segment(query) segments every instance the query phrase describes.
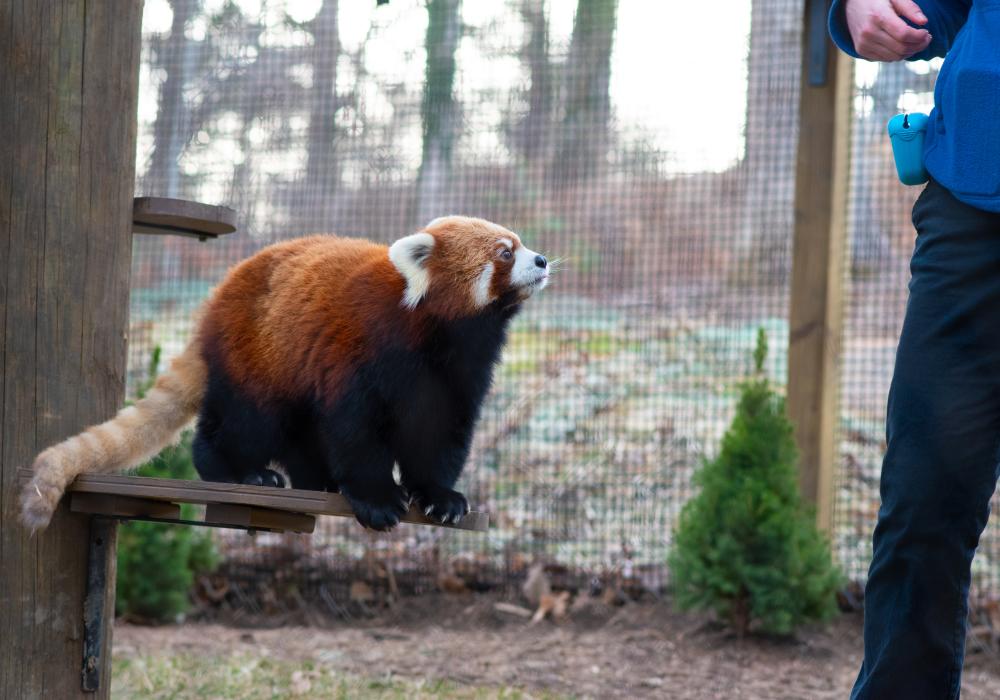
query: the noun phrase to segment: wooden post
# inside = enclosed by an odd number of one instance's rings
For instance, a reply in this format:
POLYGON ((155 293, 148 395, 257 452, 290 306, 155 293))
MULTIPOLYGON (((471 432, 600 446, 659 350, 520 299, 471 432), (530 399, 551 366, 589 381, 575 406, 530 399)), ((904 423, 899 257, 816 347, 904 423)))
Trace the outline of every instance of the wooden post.
MULTIPOLYGON (((0 698, 37 698, 109 697, 110 633, 89 642, 100 653, 94 668, 103 680, 97 694, 83 691, 84 609, 91 519, 61 505, 47 531, 30 537, 17 520, 18 468, 29 465, 39 450, 113 414, 122 404, 125 372, 141 13, 142 0, 18 0, 0 3, 0 247, 0 567, 0 698)), ((103 536, 107 585, 101 601, 90 600, 89 611, 102 610, 111 620, 114 600, 114 527, 103 536)))
POLYGON ((806 3, 803 43, 799 141, 797 149, 792 278, 791 285, 787 404, 801 454, 801 487, 804 498, 816 506, 818 527, 829 533, 832 524, 833 480, 837 457, 836 443, 841 336, 850 129, 853 62, 833 46, 825 33, 825 2, 812 0, 806 3))

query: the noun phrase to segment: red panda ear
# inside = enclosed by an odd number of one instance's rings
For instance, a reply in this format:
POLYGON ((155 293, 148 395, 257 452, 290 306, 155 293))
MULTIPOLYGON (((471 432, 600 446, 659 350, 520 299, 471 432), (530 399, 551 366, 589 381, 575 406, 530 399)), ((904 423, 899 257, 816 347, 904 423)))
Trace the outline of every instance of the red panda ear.
POLYGON ((399 239, 389 247, 389 259, 406 281, 407 285, 401 305, 407 308, 413 309, 425 295, 430 285, 430 275, 426 267, 426 263, 434 247, 435 241, 433 236, 426 232, 419 232, 399 239))

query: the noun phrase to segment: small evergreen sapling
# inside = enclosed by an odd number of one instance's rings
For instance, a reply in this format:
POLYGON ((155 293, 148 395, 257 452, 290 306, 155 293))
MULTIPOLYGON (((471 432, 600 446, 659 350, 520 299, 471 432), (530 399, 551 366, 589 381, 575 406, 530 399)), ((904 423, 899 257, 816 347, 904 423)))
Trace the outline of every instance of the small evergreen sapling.
POLYGON ((798 455, 783 398, 772 389, 763 370, 767 349, 765 332, 760 329, 754 355, 755 377, 743 384, 735 416, 722 441, 720 455, 704 464, 694 477, 701 492, 686 504, 680 515, 669 560, 674 598, 681 609, 712 610, 742 637, 752 628, 786 635, 805 622, 829 620, 836 612, 835 594, 842 577, 833 564, 827 542, 815 525, 814 516, 801 502, 797 473, 798 455))

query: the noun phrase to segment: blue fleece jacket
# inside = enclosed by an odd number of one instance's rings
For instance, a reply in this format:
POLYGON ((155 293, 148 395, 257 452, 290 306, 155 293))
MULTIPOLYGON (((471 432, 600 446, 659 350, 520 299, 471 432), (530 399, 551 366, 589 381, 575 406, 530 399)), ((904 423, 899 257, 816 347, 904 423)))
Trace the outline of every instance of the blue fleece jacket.
MULTIPOLYGON (((916 60, 947 56, 938 75, 935 90, 935 106, 930 115, 925 138, 924 157, 925 166, 931 176, 961 200, 981 209, 1000 213, 1000 0, 915 0, 929 20, 925 26, 934 38, 928 49, 910 58, 916 60)), ((847 27, 844 11, 846 0, 835 0, 830 12, 830 33, 836 44, 848 54, 858 57, 847 27)))

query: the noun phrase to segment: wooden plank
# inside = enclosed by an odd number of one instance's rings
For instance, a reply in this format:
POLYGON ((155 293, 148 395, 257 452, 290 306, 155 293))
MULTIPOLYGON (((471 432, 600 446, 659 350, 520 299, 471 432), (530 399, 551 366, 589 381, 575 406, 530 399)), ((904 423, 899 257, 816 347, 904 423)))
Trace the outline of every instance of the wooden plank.
MULTIPOLYGON (((0 134, 0 286, 3 290, 3 360, 0 364, 0 559, 0 698, 95 697, 82 691, 80 669, 83 650, 83 611, 89 518, 60 506, 48 530, 31 537, 18 522, 18 468, 30 463, 39 450, 113 414, 122 402, 125 368, 125 339, 129 277, 141 0, 105 3, 76 0, 17 0, 0 5, 0 134)), ((101 605, 110 611, 115 589, 111 584, 101 605)), ((101 672, 106 678, 110 653, 100 654, 101 672)), ((103 683, 96 697, 108 697, 108 684, 103 683)), ((99 641, 107 652, 110 634, 99 641)))
MULTIPOLYGON (((846 240, 847 182, 849 170, 850 133, 853 62, 830 45, 828 53, 827 82, 823 85, 810 85, 804 64, 801 87, 799 141, 797 155, 793 264, 791 284, 787 403, 800 453, 800 484, 803 497, 815 506, 818 527, 827 532, 831 530, 833 506, 833 483, 837 460, 836 435, 838 422, 839 360, 842 331, 844 265, 846 240)), ((808 60, 804 49, 803 60, 808 60)))
POLYGON ((78 513, 95 514, 118 517, 146 517, 168 519, 180 519, 181 511, 179 504, 158 500, 144 499, 118 495, 78 492, 70 494, 70 511, 78 513))
POLYGON ((315 527, 315 516, 306 514, 252 506, 211 503, 206 505, 206 510, 204 518, 205 523, 240 526, 250 529, 262 529, 278 531, 289 531, 308 534, 313 532, 315 527))
MULTIPOLYGON (((78 477, 68 489, 73 493, 107 494, 180 503, 205 504, 210 503, 255 506, 299 513, 348 517, 355 517, 348 500, 341 494, 299 489, 287 489, 201 481, 100 474, 85 474, 78 477)), ((401 522, 475 531, 486 531, 489 525, 488 513, 473 511, 467 514, 458 524, 441 524, 425 516, 416 505, 412 506, 401 522)), ((31 471, 23 468, 19 474, 21 483, 27 483, 31 477, 31 471)))
POLYGON ((133 204, 133 230, 138 233, 186 235, 203 239, 212 238, 231 233, 236 230, 237 216, 235 210, 224 206, 217 206, 184 200, 160 197, 136 197, 133 204))

